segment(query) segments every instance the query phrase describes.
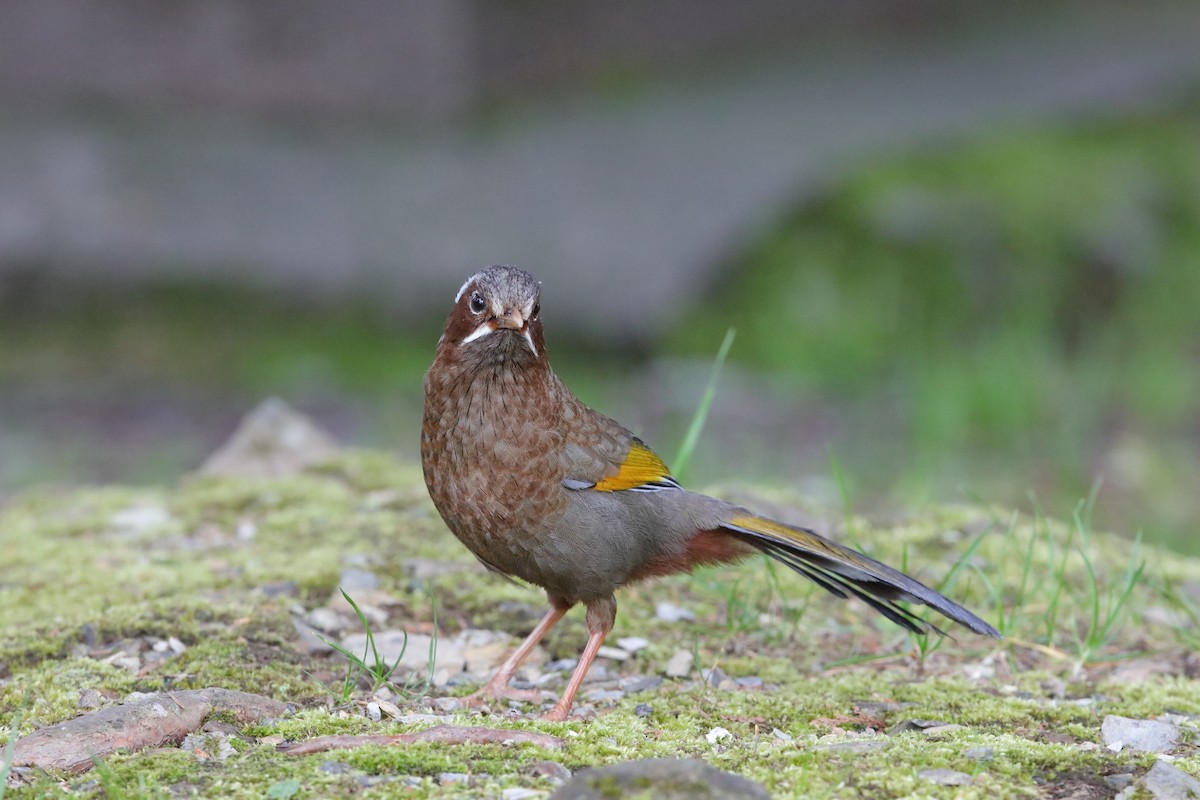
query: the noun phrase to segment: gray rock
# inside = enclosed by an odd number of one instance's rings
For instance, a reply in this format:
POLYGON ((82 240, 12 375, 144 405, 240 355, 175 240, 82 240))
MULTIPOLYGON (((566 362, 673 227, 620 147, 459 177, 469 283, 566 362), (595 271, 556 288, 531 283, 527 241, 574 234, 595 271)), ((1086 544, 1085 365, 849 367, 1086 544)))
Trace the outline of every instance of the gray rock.
POLYGON ((630 694, 653 690, 659 688, 664 682, 662 677, 654 675, 647 675, 645 676, 629 676, 621 679, 618 684, 619 688, 630 694))
MULTIPOLYGON (((501 665, 514 648, 514 642, 510 635, 502 631, 475 629, 468 629, 461 632, 451 640, 453 645, 460 650, 464 664, 463 669, 468 672, 491 674, 501 665)), ((544 660, 544 652, 536 647, 524 663, 528 666, 535 666, 544 660)))
POLYGON ((77 704, 78 708, 88 710, 102 707, 108 701, 97 689, 90 687, 79 689, 79 699, 77 704))
POLYGON ((198 471, 203 474, 237 477, 280 477, 296 473, 338 454, 340 447, 334 438, 305 416, 294 410, 279 398, 269 398, 249 413, 229 440, 210 456, 198 471))
POLYGON ((321 654, 333 652, 334 648, 320 636, 315 628, 300 620, 293 617, 292 622, 298 636, 300 649, 307 654, 321 654))
POLYGON ((642 717, 650 717, 653 713, 653 708, 649 704, 641 703, 636 706, 634 710, 635 715, 642 717))
POLYGON ((591 702, 617 702, 624 698, 625 692, 618 689, 596 689, 586 693, 586 699, 591 702))
POLYGON ((959 771, 943 768, 930 769, 923 770, 918 773, 918 777, 936 784, 943 785, 969 785, 972 781, 972 777, 965 773, 959 771))
POLYGON ((501 796, 501 800, 533 800, 533 798, 541 798, 545 796, 544 791, 521 787, 510 787, 502 791, 501 796))
POLYGON ((845 741, 819 744, 814 748, 830 752, 863 753, 887 748, 890 743, 884 739, 874 738, 864 738, 845 741))
POLYGON ((354 768, 343 762, 329 760, 324 762, 318 767, 318 771, 326 774, 337 775, 345 774, 353 772, 354 768))
POLYGON ((1112 789, 1117 790, 1123 790, 1132 784, 1134 777, 1133 773, 1121 773, 1104 776, 1104 783, 1112 789))
POLYGON ((378 589, 378 577, 371 571, 355 568, 345 568, 340 575, 339 587, 350 593, 357 589, 378 589))
POLYGON ((963 756, 970 759, 984 761, 994 759, 994 747, 970 747, 963 751, 963 756))
MULTIPOLYGON (((432 642, 431 636, 420 634, 407 634, 401 630, 385 630, 374 633, 374 643, 381 657, 391 665, 399 658, 400 666, 397 671, 403 674, 409 671, 426 672, 429 665, 429 653, 432 642)), ((452 674, 463 672, 464 660, 461 644, 456 639, 438 638, 435 653, 435 671, 446 669, 452 674)), ((366 633, 349 635, 343 638, 341 645, 355 654, 362 654, 367 643, 366 633)))
POLYGON ((1200 781, 1167 762, 1159 759, 1144 776, 1120 792, 1113 800, 1131 800, 1148 796, 1154 800, 1195 800, 1200 797, 1200 781))
POLYGON ((451 712, 460 708, 462 704, 459 698, 453 697, 439 697, 434 699, 433 703, 436 710, 446 713, 451 712))
POLYGON ((311 627, 328 634, 336 634, 349 625, 349 620, 334 610, 326 607, 320 607, 312 610, 307 616, 306 621, 311 627))
POLYGON ((1179 726, 1172 723, 1154 720, 1134 719, 1108 714, 1103 721, 1101 729, 1102 738, 1106 747, 1115 752, 1125 749, 1141 752, 1164 753, 1174 749, 1181 741, 1181 732, 1179 726))
POLYGON ((757 676, 744 676, 735 679, 735 683, 741 688, 754 689, 761 688, 764 684, 763 680, 757 676))
POLYGON ((652 797, 656 800, 768 800, 769 796, 763 786, 740 776, 724 772, 696 759, 649 759, 583 770, 553 794, 550 800, 607 800, 613 797, 652 797))
POLYGON ((933 728, 938 728, 950 725, 951 723, 939 720, 919 719, 909 719, 897 723, 887 730, 887 734, 892 735, 914 731, 923 731, 933 728))
POLYGON ((682 678, 686 677, 691 673, 694 661, 694 656, 692 652, 687 650, 679 650, 670 658, 664 668, 664 672, 667 677, 678 678, 682 678))
POLYGON ((647 639, 640 637, 624 637, 617 640, 617 644, 620 648, 628 653, 633 654, 646 647, 650 644, 647 639))
POLYGON ((597 652, 597 657, 610 659, 617 661, 625 661, 630 657, 630 653, 620 648, 615 647, 601 646, 597 652))
POLYGON ((545 760, 536 762, 525 769, 524 774, 534 778, 542 778, 557 786, 561 785, 571 778, 572 772, 565 766, 557 762, 545 760))
POLYGON ((691 621, 695 620, 695 614, 690 610, 665 601, 662 601, 656 604, 656 617, 660 620, 668 622, 691 621))

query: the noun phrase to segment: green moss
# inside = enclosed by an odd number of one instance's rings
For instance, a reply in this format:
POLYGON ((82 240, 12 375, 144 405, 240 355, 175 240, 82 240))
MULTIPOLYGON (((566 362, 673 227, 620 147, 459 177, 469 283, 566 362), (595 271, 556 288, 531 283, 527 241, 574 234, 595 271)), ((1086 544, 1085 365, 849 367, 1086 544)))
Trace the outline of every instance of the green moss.
MULTIPOLYGON (((889 528, 854 519, 855 535, 878 556, 936 583, 979 532, 987 530, 950 594, 988 616, 1003 608, 1011 640, 1000 644, 964 633, 935 647, 876 620, 860 604, 839 602, 785 571, 770 572, 762 560, 627 588, 614 636, 644 635, 652 644, 612 672, 654 673, 679 649, 695 650, 700 666, 764 679, 760 690, 733 690, 669 679, 658 689, 626 697, 587 721, 556 723, 456 711, 451 721, 538 730, 565 738, 566 748, 431 745, 372 747, 301 757, 280 755, 266 736, 293 742, 323 735, 410 732, 420 726, 369 722, 355 704, 333 710, 319 677, 339 681, 339 659, 301 655, 293 646, 292 603, 310 607, 328 602, 348 556, 372 570, 412 623, 432 621, 431 591, 443 630, 476 624, 505 600, 525 605, 518 618, 541 613, 542 593, 476 573, 470 556, 435 519, 414 469, 377 454, 355 452, 308 473, 278 481, 190 480, 174 490, 79 489, 16 497, 0 511, 0 525, 16 556, 0 577, 0 658, 11 674, 0 685, 0 729, 19 713, 22 733, 77 715, 80 689, 94 688, 108 694, 217 686, 259 693, 302 706, 300 712, 247 727, 224 763, 175 752, 116 755, 98 772, 61 785, 48 778, 14 796, 154 796, 169 784, 186 783, 209 797, 260 798, 281 780, 298 782, 297 796, 387 796, 401 788, 412 797, 474 797, 516 786, 552 788, 524 773, 532 762, 548 758, 575 769, 641 758, 693 756, 763 783, 774 794, 833 798, 937 796, 940 789, 919 776, 922 770, 943 767, 975 776, 956 797, 1035 796, 1037 784, 1147 767, 1148 760, 1097 747, 1104 714, 1144 717, 1200 710, 1198 683, 1178 675, 1135 683, 1106 681, 1112 659, 1135 653, 1177 654, 1192 624, 1145 610, 1164 607, 1166 581, 1184 589, 1200 579, 1200 563, 1146 548, 1147 569, 1105 646, 1081 664, 1078 641, 1092 608, 1087 562, 1103 588, 1115 584, 1133 559, 1129 542, 1098 533, 980 508, 936 508, 889 528), (179 638, 188 649, 140 676, 86 654, 104 645, 144 635, 179 638), (921 731, 871 735, 867 723, 888 729, 913 718, 939 720, 964 726, 932 737, 921 731), (653 617, 656 599, 683 603, 699 615, 694 623, 666 623, 653 617), (414 557, 447 564, 449 573, 414 582, 406 565, 414 557), (301 585, 299 598, 273 598, 258 589, 264 583, 290 580, 301 585), (1068 700, 1048 697, 1043 682, 1065 682, 1068 700), (350 765, 349 775, 329 774, 318 767, 331 759, 350 765), (883 750, 838 750, 865 740, 887 743, 883 750), (441 785, 441 773, 469 773, 469 782, 441 785), (732 734, 714 746, 704 736, 719 726, 732 734), (992 759, 966 758, 972 747, 992 748, 992 759), (1020 585, 1026 557, 1035 580, 1020 585), (55 580, 60 563, 72 580, 55 580), (1058 611, 1048 613, 1057 585, 1058 611)), ((565 621, 561 655, 577 653, 582 613, 577 609, 565 621)), ((772 491, 772 501, 786 505, 795 499, 772 491)), ((1196 772, 1200 764, 1180 758, 1180 767, 1196 772)))

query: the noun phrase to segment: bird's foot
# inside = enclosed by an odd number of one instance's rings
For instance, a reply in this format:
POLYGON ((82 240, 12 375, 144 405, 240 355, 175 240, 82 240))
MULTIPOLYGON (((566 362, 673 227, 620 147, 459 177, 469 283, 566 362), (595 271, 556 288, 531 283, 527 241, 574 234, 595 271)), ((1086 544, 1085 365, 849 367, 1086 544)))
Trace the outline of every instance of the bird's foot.
POLYGON ((556 704, 553 708, 542 715, 540 720, 554 722, 561 722, 567 720, 570 713, 569 709, 556 704))

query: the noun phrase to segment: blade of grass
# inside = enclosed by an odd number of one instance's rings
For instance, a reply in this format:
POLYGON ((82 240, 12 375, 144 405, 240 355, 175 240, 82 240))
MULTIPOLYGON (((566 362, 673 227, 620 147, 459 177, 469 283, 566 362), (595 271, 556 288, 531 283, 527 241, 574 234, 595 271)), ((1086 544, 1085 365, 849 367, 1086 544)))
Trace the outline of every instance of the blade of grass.
POLYGON ((715 393, 719 375, 736 335, 735 329, 730 327, 726 333, 711 367, 706 386, 681 444, 673 462, 673 472, 677 479, 684 474, 705 425, 715 393))
POLYGON ((340 589, 342 595, 353 609, 361 622, 366 633, 363 655, 359 656, 338 643, 332 641, 318 634, 319 638, 347 659, 347 673, 343 684, 342 702, 348 701, 357 683, 358 676, 365 672, 372 677, 372 690, 377 689, 389 680, 399 665, 406 651, 408 640, 407 631, 402 631, 404 638, 400 651, 394 663, 389 665, 377 648, 370 622, 357 604, 344 589, 340 589), (372 658, 374 664, 367 664, 368 655, 372 658))
POLYGON ((30 702, 31 695, 27 692, 20 706, 14 714, 11 721, 2 759, 0 759, 0 800, 4 799, 8 778, 11 772, 17 736, 23 711, 30 702))

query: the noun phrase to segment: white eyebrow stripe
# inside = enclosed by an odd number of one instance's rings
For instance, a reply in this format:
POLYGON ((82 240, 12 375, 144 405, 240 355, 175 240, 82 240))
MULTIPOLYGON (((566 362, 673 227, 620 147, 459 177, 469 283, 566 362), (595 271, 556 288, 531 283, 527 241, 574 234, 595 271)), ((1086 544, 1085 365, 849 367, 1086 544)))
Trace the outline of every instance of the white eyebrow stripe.
POLYGON ((475 273, 467 279, 458 291, 455 297, 455 303, 458 302, 469 285, 478 278, 481 273, 475 273))

